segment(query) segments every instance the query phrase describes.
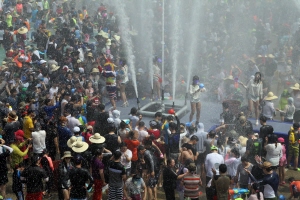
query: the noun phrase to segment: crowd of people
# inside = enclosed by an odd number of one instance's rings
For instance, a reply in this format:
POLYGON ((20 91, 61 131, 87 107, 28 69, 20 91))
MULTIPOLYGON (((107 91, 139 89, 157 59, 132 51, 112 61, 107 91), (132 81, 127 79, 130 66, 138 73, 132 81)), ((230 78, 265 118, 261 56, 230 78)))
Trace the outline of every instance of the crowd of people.
MULTIPOLYGON (((121 120, 116 100, 121 100, 121 107, 128 107, 128 88, 132 87, 130 70, 126 58, 118 16, 113 6, 101 4, 95 13, 90 13, 91 8, 84 4, 78 11, 79 4, 74 0, 60 2, 55 0, 20 1, 4 0, 0 5, 0 41, 5 52, 0 72, 0 113, 1 117, 0 162, 0 190, 2 198, 6 198, 6 186, 12 173, 12 190, 18 200, 38 200, 52 197, 55 187, 61 200, 85 200, 90 194, 94 200, 101 200, 104 191, 108 199, 150 200, 157 199, 157 189, 163 188, 166 200, 174 200, 177 192, 180 199, 198 199, 204 187, 207 199, 226 199, 238 197, 251 200, 278 199, 278 187, 286 185, 285 167, 298 171, 300 106, 299 90, 299 22, 293 19, 295 12, 291 5, 278 0, 264 1, 203 1, 205 28, 200 52, 201 68, 207 68, 211 76, 199 74, 197 65, 189 90, 191 109, 188 123, 182 123, 173 110, 166 116, 160 112, 156 112, 148 127, 135 106, 130 109, 129 120, 121 120), (200 119, 202 92, 222 103, 223 111, 220 116, 220 125, 207 133, 200 119), (277 110, 281 120, 292 124, 287 138, 278 137, 267 121, 274 119, 277 110), (240 104, 247 100, 246 109, 236 112, 231 105, 232 100, 239 100, 240 104), (254 133, 252 124, 248 119, 253 114, 256 126, 261 125, 259 133, 254 133), (274 104, 274 99, 279 99, 278 109, 274 104), (112 108, 106 108, 108 98, 112 108), (192 123, 195 113, 197 119, 192 123), (285 14, 289 8, 292 12, 285 14)), ((153 57, 153 75, 145 66, 138 70, 140 77, 138 89, 149 95, 152 88, 147 88, 149 79, 153 79, 152 97, 162 98, 162 78, 166 84, 174 71, 169 69, 172 49, 167 49, 172 37, 166 32, 165 62, 158 56, 153 57), (166 64, 167 74, 161 74, 161 62, 166 64)), ((291 198, 299 198, 300 183, 295 177, 289 177, 291 198)), ((185 96, 183 75, 178 77, 176 86, 185 96)), ((155 12, 160 13, 162 3, 155 1, 155 12)), ((156 29, 160 23, 160 15, 155 15, 156 29)), ((163 85, 165 92, 171 92, 171 85, 163 85)), ((180 71, 185 71, 186 67, 182 64, 180 71)), ((131 31, 132 38, 137 34, 131 31)))

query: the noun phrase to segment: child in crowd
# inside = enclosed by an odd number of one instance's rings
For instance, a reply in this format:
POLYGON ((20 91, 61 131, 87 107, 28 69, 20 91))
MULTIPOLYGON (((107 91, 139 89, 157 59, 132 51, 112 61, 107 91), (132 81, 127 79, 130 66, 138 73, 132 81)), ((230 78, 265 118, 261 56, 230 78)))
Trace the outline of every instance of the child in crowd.
POLYGON ((280 156, 279 165, 279 177, 280 185, 284 185, 285 183, 285 167, 287 163, 286 152, 285 142, 284 138, 280 137, 278 139, 279 144, 280 142, 282 146, 281 158, 280 156))

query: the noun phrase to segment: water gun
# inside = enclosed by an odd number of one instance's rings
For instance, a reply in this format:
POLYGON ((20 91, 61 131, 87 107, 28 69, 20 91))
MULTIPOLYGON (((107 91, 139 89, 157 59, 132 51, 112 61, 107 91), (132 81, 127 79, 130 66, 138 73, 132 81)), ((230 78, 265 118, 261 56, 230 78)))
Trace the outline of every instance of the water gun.
POLYGON ((190 127, 195 121, 194 119, 193 121, 189 122, 188 121, 185 125, 186 127, 190 127))
POLYGON ((248 194, 249 192, 249 190, 248 189, 238 188, 232 188, 234 189, 230 189, 229 192, 230 195, 235 195, 244 194, 248 194))

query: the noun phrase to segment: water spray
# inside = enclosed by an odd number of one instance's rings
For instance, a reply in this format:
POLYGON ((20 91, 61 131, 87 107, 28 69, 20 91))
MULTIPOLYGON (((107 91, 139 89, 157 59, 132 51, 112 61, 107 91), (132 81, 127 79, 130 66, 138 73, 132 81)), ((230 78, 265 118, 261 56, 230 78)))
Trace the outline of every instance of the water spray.
POLYGON ((139 98, 137 98, 137 102, 138 110, 140 110, 140 103, 139 98))
POLYGON ((188 92, 186 92, 185 99, 185 105, 187 105, 188 96, 188 92))

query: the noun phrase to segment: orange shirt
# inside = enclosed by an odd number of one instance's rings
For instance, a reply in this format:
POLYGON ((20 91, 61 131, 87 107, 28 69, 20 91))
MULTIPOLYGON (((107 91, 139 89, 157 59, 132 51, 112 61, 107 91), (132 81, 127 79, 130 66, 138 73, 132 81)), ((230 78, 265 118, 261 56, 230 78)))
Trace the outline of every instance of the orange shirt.
POLYGON ((293 185, 296 186, 298 193, 300 190, 300 181, 292 181, 294 182, 290 183, 290 192, 293 193, 293 188, 292 187, 293 185))
POLYGON ((127 148, 132 151, 132 159, 130 160, 135 161, 139 160, 138 159, 138 155, 137 148, 140 144, 141 143, 137 140, 134 140, 126 139, 123 141, 127 144, 127 148))

